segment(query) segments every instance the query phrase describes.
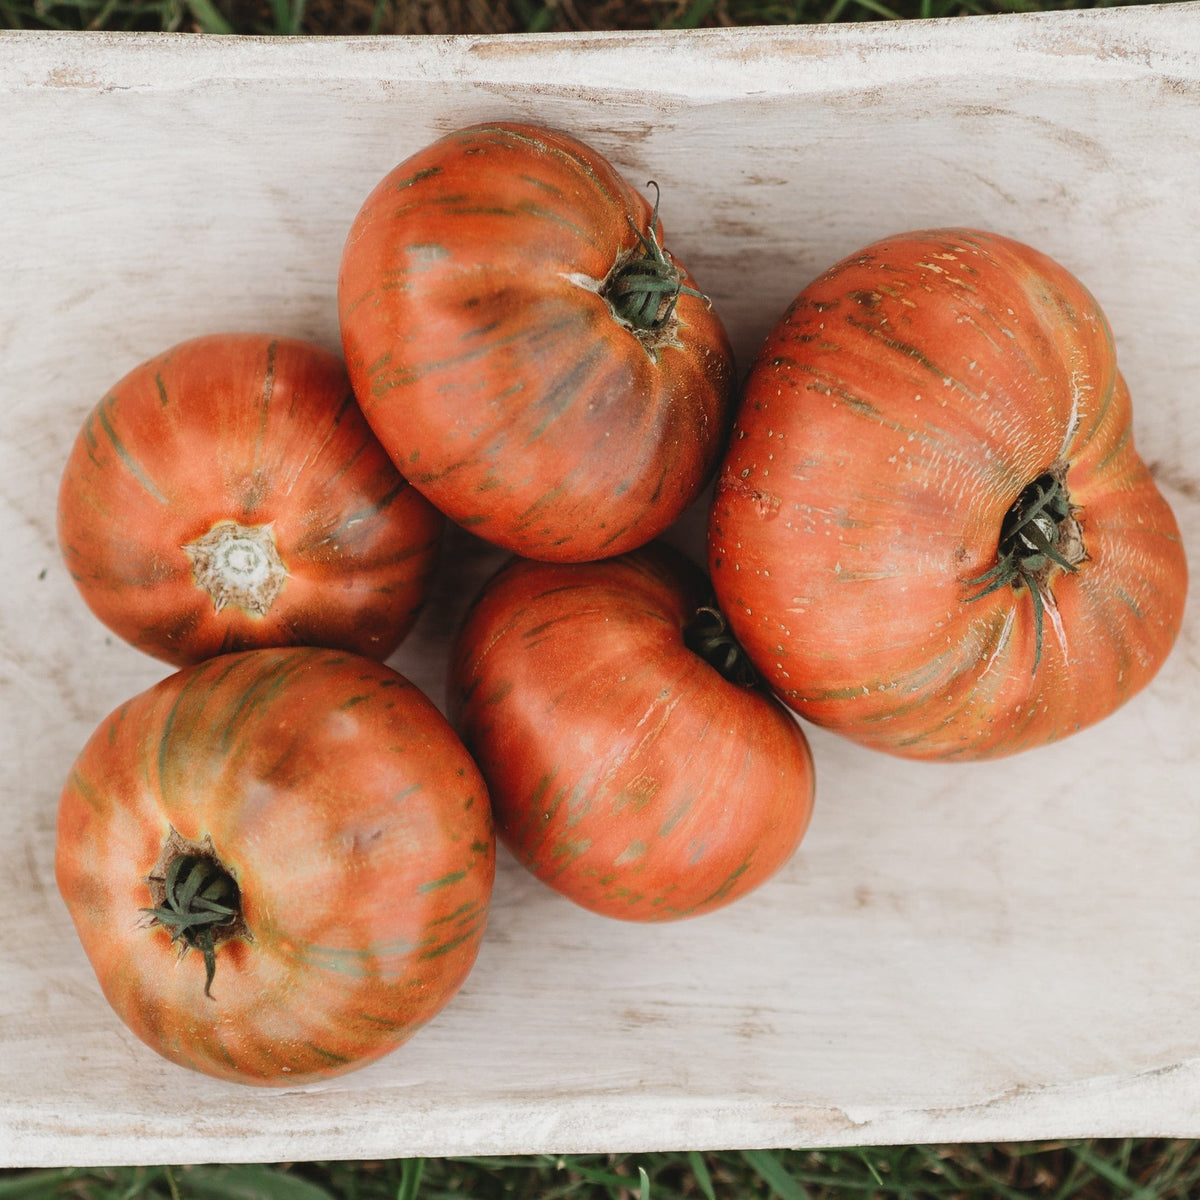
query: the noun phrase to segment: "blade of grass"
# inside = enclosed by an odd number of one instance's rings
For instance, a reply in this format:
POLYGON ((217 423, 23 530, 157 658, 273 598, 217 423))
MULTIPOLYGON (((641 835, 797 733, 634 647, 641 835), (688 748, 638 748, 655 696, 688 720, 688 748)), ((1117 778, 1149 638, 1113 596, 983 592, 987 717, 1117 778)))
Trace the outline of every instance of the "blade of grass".
POLYGON ((382 27, 384 17, 386 13, 392 6, 389 0, 375 0, 374 7, 368 28, 367 33, 372 36, 377 35, 382 27))
POLYGON ((536 3, 532 0, 512 0, 512 7, 522 28, 527 32, 544 32, 552 23, 557 0, 540 0, 536 3))
POLYGON ((1078 1160, 1096 1175, 1132 1196, 1147 1197, 1152 1195, 1117 1166, 1100 1156, 1093 1153, 1088 1146, 1080 1144, 1072 1147, 1072 1151, 1078 1160))
POLYGON ((101 29, 105 27, 118 6, 119 0, 108 0, 94 17, 89 22, 87 28, 91 30, 101 29))
POLYGON ((209 34, 231 34, 235 32, 233 27, 217 9, 211 0, 187 0, 187 6, 203 32, 209 34))
POLYGON ((424 1158, 411 1158, 403 1161, 401 1165, 401 1178, 395 1200, 417 1200, 420 1189, 425 1163, 424 1158))
POLYGON ((593 1167, 577 1161, 569 1164, 569 1169, 575 1172, 588 1182, 606 1187, 613 1190, 629 1190, 632 1180, 629 1176, 616 1173, 615 1171, 593 1167))
POLYGON ((185 14, 183 0, 163 0, 157 7, 161 32, 174 32, 178 31, 183 22, 185 14))
POLYGON ((861 1150, 857 1152, 862 1161, 875 1183, 881 1188, 885 1187, 885 1182, 880 1173, 873 1162, 868 1158, 865 1150, 861 1150))
POLYGON ((49 1200, 60 1195, 60 1186, 69 1182, 77 1175, 74 1168, 35 1170, 12 1178, 0 1179, 0 1197, 4 1200, 49 1200))
POLYGON ((742 1151, 742 1156, 754 1171, 772 1190, 781 1200, 809 1200, 808 1192, 798 1183, 781 1163, 773 1152, 765 1150, 742 1151))
POLYGON ((889 20, 903 20, 901 14, 877 0, 854 0, 855 4, 862 9, 889 20))
POLYGON ((693 1175, 700 1190, 706 1200, 716 1200, 716 1197, 710 1172, 703 1156, 699 1152, 691 1151, 688 1155, 688 1162, 693 1175))
POLYGON ((677 28, 697 28, 709 14, 715 5, 715 0, 692 0, 687 9, 678 19, 673 22, 673 26, 677 28))
POLYGON ((827 12, 822 18, 822 21, 832 23, 839 20, 849 0, 835 0, 827 12))
POLYGON ((163 1168, 139 1166, 135 1167, 123 1190, 110 1192, 110 1197, 122 1200, 141 1200, 145 1197, 154 1197, 162 1194, 157 1186, 166 1177, 163 1168))
POLYGON ((302 33, 306 0, 269 0, 272 13, 273 26, 270 32, 279 36, 294 36, 302 33))
POLYGON ((232 1166, 198 1166, 184 1169, 181 1178, 181 1191, 191 1200, 294 1200, 333 1200, 332 1194, 325 1188, 314 1182, 280 1169, 265 1165, 236 1165, 232 1166))

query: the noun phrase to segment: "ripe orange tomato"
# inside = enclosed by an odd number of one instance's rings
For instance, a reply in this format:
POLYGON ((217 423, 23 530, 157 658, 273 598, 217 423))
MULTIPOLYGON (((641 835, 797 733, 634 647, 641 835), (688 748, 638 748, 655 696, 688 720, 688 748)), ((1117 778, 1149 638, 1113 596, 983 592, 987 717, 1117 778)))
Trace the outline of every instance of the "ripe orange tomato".
POLYGON ((398 165, 370 194, 353 223, 343 252, 338 289, 343 348, 356 395, 372 428, 404 474, 442 511, 483 538, 529 558, 573 562, 615 555, 653 539, 696 498, 716 467, 733 409, 733 364, 724 326, 685 269, 665 251, 655 210, 594 150, 561 132, 502 122, 451 133, 398 165))
POLYGON ((371 1061, 399 1046, 445 1005, 463 983, 475 959, 488 912, 494 869, 494 839, 485 785, 466 751, 440 713, 411 683, 382 664, 344 652, 302 647, 250 651, 219 657, 180 671, 117 708, 99 727, 78 757, 61 795, 55 869, 60 890, 109 1004, 143 1041, 174 1062, 218 1077, 254 1084, 291 1084, 333 1076, 371 1061))
POLYGON ((997 235, 953 228, 888 237, 835 265, 801 293, 768 337, 751 370, 710 513, 709 563, 717 595, 737 636, 775 691, 802 716, 871 747, 918 759, 973 759, 1009 754, 1063 737, 1104 717, 1146 685, 1166 658, 1180 627, 1187 583, 1186 557, 1173 513, 1133 445, 1130 395, 1116 363, 1111 330, 1095 300, 1067 270, 1031 248, 997 235))
POLYGON ((452 701, 463 738, 488 782, 499 835, 525 867, 572 901, 603 915, 635 921, 664 921, 707 913, 742 897, 773 875, 792 855, 809 824, 814 794, 813 766, 805 736, 784 707, 737 672, 742 664, 717 612, 707 606, 703 575, 695 566, 659 545, 589 564, 547 564, 515 559, 484 587, 459 632, 452 655, 452 701))
POLYGON ((270 645, 311 644, 348 649, 383 660, 411 628, 430 586, 443 524, 441 517, 397 472, 358 411, 343 365, 333 353, 298 340, 247 333, 193 338, 134 368, 91 410, 76 440, 61 480, 58 513, 59 542, 69 570, 91 610, 121 637, 154 656, 181 666, 224 652, 270 645))

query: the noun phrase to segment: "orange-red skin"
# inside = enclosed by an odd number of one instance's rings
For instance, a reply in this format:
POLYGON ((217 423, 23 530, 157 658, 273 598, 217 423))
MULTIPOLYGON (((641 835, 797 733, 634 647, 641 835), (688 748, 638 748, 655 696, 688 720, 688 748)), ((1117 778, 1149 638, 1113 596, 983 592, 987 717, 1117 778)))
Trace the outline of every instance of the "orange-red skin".
POLYGON ((65 562, 93 614, 132 645, 171 664, 184 665, 226 652, 275 645, 312 644, 346 649, 382 660, 394 650, 414 623, 432 583, 443 525, 442 517, 397 472, 358 411, 343 365, 335 354, 304 341, 261 334, 218 334, 188 340, 135 367, 91 410, 74 444, 59 487, 58 536, 65 562), (218 609, 210 595, 197 586, 186 547, 221 521, 271 526, 289 578, 268 612, 260 615, 233 604, 218 609))
POLYGON ((1130 396, 1116 364, 1111 331, 1095 300, 1068 271, 1033 249, 997 235, 949 228, 887 238, 834 266, 801 293, 768 337, 751 369, 709 517, 709 564, 715 588, 735 631, 775 691, 802 716, 871 747, 905 757, 954 760, 999 757, 1051 742, 1102 719, 1148 683, 1171 650, 1181 623, 1188 577, 1175 516, 1132 445, 1130 396), (1023 487, 1051 468, 1065 468, 1065 483, 1087 555, 1074 573, 1054 572, 1037 669, 1034 608, 1028 589, 1006 586, 981 599, 975 580, 996 562, 1000 523, 1023 487))
MULTIPOLYGON (((574 562, 616 555, 656 537, 696 498, 715 469, 733 413, 733 358, 723 324, 705 299, 680 295, 676 344, 662 345, 654 359, 596 291, 620 255, 638 247, 634 227, 648 236, 652 208, 600 154, 564 133, 523 124, 497 123, 452 132, 398 165, 368 196, 349 231, 339 275, 339 308, 344 351, 356 395, 372 427, 402 471, 442 512, 480 536, 527 558, 574 562)), ((678 262, 686 284, 697 286, 678 262)))
POLYGON ((634 921, 661 921, 701 915, 735 901, 766 881, 790 858, 807 828, 814 803, 814 772, 808 745, 796 721, 769 694, 730 683, 683 643, 683 630, 702 598, 700 571, 657 546, 593 564, 545 564, 516 559, 485 586, 462 625, 453 653, 451 685, 456 723, 489 784, 499 837, 527 869, 574 902, 602 915, 634 921))
POLYGON ((56 867, 58 885, 106 997, 121 1019, 147 1044, 179 1065, 247 1084, 286 1085, 321 1079, 364 1065, 398 1047, 445 1005, 464 981, 475 959, 485 925, 494 873, 494 841, 485 785, 466 751, 436 708, 408 680, 373 660, 331 650, 286 647, 220 657, 179 672, 122 705, 100 725, 71 770, 59 804, 56 867), (172 827, 193 843, 211 837, 214 850, 238 883, 251 942, 238 937, 218 945, 211 997, 205 995, 205 963, 198 949, 180 956, 166 928, 145 925, 142 909, 152 902, 146 880, 172 827))

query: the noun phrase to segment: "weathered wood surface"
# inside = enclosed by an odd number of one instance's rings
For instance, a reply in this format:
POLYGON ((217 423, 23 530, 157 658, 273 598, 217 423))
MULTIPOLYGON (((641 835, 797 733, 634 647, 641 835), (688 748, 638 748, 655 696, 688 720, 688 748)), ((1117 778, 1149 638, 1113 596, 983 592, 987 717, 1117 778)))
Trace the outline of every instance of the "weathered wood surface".
MULTIPOLYGON (((729 911, 668 928, 630 928, 574 910, 502 858, 490 935, 467 987, 433 1024, 387 1061, 323 1086, 264 1093, 186 1075, 137 1044, 105 1006, 53 885, 53 825, 58 789, 74 754, 102 716, 165 669, 106 636, 79 601, 55 551, 53 513, 60 469, 83 412, 134 363, 186 336, 223 329, 267 329, 336 345, 334 282, 343 236, 364 194, 397 160, 443 131, 482 118, 517 117, 559 125, 591 141, 633 179, 660 182, 668 240, 725 314, 743 363, 790 297, 825 265, 882 234, 943 223, 973 224, 1023 238, 1072 267, 1107 308, 1135 399, 1138 441, 1179 515, 1194 562, 1200 563, 1200 312, 1200 4, 896 25, 591 36, 277 42, 159 37, 0 35, 0 514, 4 589, 0 604, 0 896, 0 1164, 111 1163, 892 1142, 1141 1134, 1200 1136, 1200 726, 1196 721, 1200 615, 1192 605, 1181 643, 1150 690, 1094 731, 1001 765, 945 767, 898 764, 816 733, 818 811, 803 849, 778 880, 729 911)), ((441 701, 445 638, 492 556, 462 534, 421 628, 393 661, 441 701)), ((678 534, 697 546, 699 513, 678 534)))

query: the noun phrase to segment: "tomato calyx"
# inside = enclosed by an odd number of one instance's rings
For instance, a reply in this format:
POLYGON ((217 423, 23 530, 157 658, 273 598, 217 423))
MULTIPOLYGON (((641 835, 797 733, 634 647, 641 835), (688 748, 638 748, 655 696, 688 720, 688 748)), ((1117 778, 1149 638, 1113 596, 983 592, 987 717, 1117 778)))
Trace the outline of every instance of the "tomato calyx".
POLYGON ((142 909, 146 926, 162 926, 170 932, 172 943, 180 943, 180 955, 194 948, 202 952, 206 972, 205 995, 213 999, 211 989, 216 967, 216 949, 224 941, 236 936, 252 940, 241 914, 240 890, 235 879, 218 857, 208 836, 200 843, 187 841, 172 827, 157 863, 145 880, 150 890, 153 905, 142 909))
POLYGON ((687 648, 701 657, 728 681, 740 687, 749 689, 760 686, 760 676, 746 652, 734 635, 723 613, 713 600, 699 606, 684 629, 684 641, 687 648))
POLYGON ((631 215, 628 221, 638 241, 638 249, 621 254, 599 290, 617 318, 639 335, 660 334, 669 328, 680 295, 690 295, 708 301, 702 293, 683 283, 683 275, 662 249, 657 234, 660 191, 656 182, 650 181, 647 186, 655 188, 656 198, 647 233, 643 235, 631 215))
POLYGON ((206 533, 182 547, 192 563, 193 578, 197 586, 211 598, 217 612, 232 604, 256 616, 264 616, 282 589, 289 574, 278 552, 272 525, 244 525, 232 520, 222 520, 215 523, 206 533))
POLYGON ((967 587, 981 587, 968 601, 978 600, 1006 586, 1027 588, 1032 600, 1035 624, 1035 651, 1033 671, 1039 666, 1043 640, 1044 615, 1047 604, 1053 602, 1048 582, 1057 568, 1073 573, 1086 556, 1079 524, 1065 486, 1066 466, 1058 466, 1039 476, 1023 489, 1006 513, 999 536, 996 563, 981 575, 965 581, 967 587))

